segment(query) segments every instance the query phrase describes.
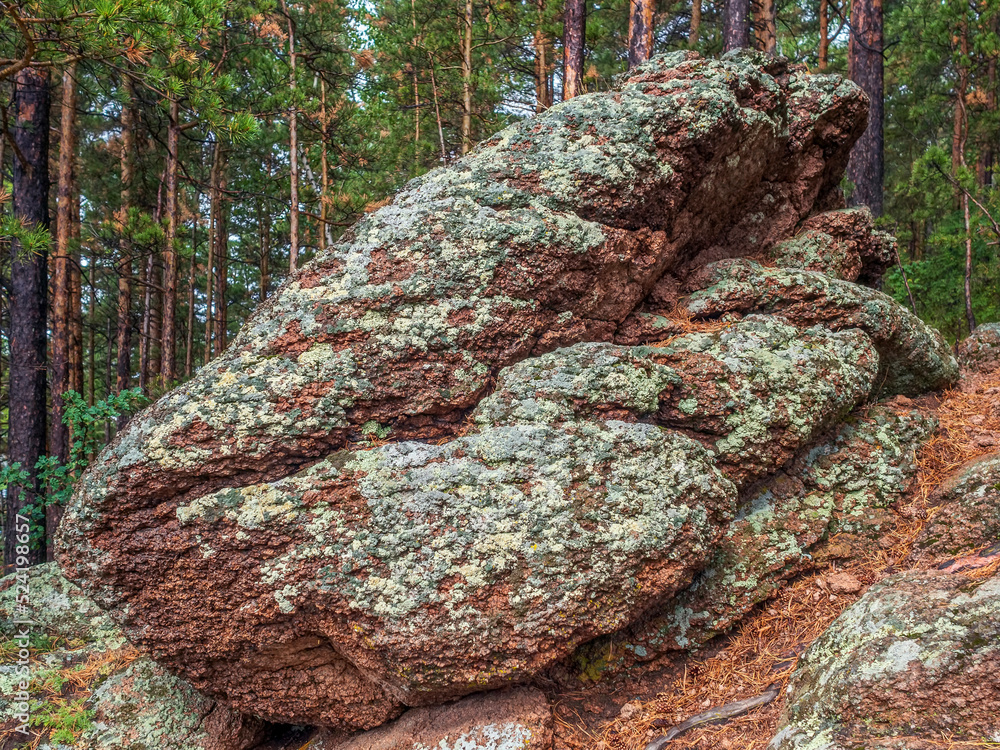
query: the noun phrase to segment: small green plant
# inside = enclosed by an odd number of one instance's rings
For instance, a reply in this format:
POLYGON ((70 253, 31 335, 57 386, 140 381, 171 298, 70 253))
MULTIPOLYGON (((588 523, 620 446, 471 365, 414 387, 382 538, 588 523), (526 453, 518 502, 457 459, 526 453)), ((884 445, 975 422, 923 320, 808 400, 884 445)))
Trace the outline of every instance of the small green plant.
MULTIPOLYGON (((112 395, 89 406, 80 393, 71 390, 63 395, 65 405, 63 420, 70 428, 73 437, 68 461, 63 465, 55 456, 42 456, 35 465, 39 489, 39 500, 20 512, 28 517, 32 530, 32 544, 39 544, 44 534, 45 507, 49 505, 66 505, 77 482, 93 457, 103 446, 106 423, 123 415, 134 413, 150 402, 138 387, 112 395)), ((10 485, 27 486, 31 480, 29 473, 17 462, 0 468, 0 491, 5 491, 10 485)))
POLYGON ((50 730, 49 741, 53 743, 71 744, 81 734, 93 726, 93 711, 86 708, 86 697, 63 703, 41 701, 34 704, 32 712, 31 725, 50 730))
POLYGON ((391 431, 391 427, 382 425, 375 420, 369 420, 362 425, 361 430, 362 433, 372 438, 383 440, 387 438, 391 431))

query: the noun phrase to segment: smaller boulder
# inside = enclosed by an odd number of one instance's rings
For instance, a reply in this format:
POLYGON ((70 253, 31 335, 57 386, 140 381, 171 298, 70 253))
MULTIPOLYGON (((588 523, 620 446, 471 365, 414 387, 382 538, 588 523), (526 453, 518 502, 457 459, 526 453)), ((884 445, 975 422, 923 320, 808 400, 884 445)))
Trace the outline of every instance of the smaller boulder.
POLYGON ((976 460, 941 485, 930 501, 938 508, 914 544, 913 558, 925 563, 939 563, 1000 542, 1000 452, 976 460))
POLYGON ((551 750, 553 739, 553 720, 550 706, 542 692, 532 688, 519 688, 473 695, 453 703, 432 707, 412 709, 395 721, 372 730, 345 738, 323 733, 309 745, 309 750, 423 750, 428 747, 437 750, 551 750))
POLYGON ((960 343, 958 349, 958 357, 961 367, 967 371, 983 373, 1000 368, 1000 322, 979 325, 970 336, 960 343))
POLYGON ((876 585, 846 611, 805 652, 787 688, 788 703, 768 750, 839 750, 843 748, 920 748, 935 741, 976 742, 996 740, 1000 729, 1000 575, 985 579, 921 571, 895 575, 876 585))

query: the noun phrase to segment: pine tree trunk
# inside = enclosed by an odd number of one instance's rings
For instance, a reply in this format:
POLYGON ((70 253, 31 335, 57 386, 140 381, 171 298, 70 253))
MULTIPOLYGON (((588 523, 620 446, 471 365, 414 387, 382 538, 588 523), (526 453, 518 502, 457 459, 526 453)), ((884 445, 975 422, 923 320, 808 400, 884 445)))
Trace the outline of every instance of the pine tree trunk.
POLYGON ((270 280, 269 260, 270 248, 270 236, 268 218, 265 213, 262 203, 258 201, 257 209, 259 247, 259 291, 258 300, 262 303, 266 300, 269 292, 270 280))
POLYGON ((829 62, 829 0, 820 0, 818 16, 819 23, 818 72, 823 72, 827 70, 829 62))
POLYGON ((472 143, 472 49, 473 27, 473 0, 465 0, 464 9, 464 18, 462 42, 462 62, 461 67, 463 100, 463 108, 461 134, 461 153, 466 154, 471 149, 472 143))
POLYGON ((654 24, 655 0, 630 0, 630 11, 628 37, 628 68, 631 69, 648 60, 652 53, 654 24))
POLYGON ((176 246, 178 214, 178 183, 179 137, 180 131, 178 102, 174 99, 170 104, 170 109, 167 139, 166 190, 165 210, 167 222, 163 255, 164 264, 163 281, 161 368, 162 384, 167 388, 171 387, 176 379, 176 312, 178 269, 176 246))
MULTIPOLYGON (((11 243, 10 300, 8 453, 10 463, 18 463, 30 477, 25 483, 8 485, 5 499, 4 530, 4 566, 18 565, 20 556, 32 564, 46 560, 46 538, 43 531, 40 541, 23 555, 18 555, 18 547, 23 547, 19 534, 23 511, 42 500, 35 464, 45 451, 46 433, 46 357, 47 259, 44 247, 31 252, 16 237, 11 243)), ((50 95, 48 70, 28 67, 18 72, 15 79, 13 101, 14 116, 13 139, 17 152, 13 161, 13 216, 23 223, 24 230, 49 229, 49 176, 48 172, 50 95)))
MULTIPOLYGON (((992 186, 995 155, 995 133, 989 132, 980 150, 977 166, 977 179, 980 186, 992 186)), ((996 56, 990 56, 987 65, 987 77, 985 97, 985 108, 991 123, 997 108, 998 65, 996 56)), ((1000 18, 995 17, 991 24, 991 30, 995 35, 1000 29, 1000 18)))
POLYGON ((148 395, 150 375, 150 355, 152 339, 152 312, 153 298, 152 291, 154 258, 151 253, 145 260, 144 269, 142 273, 143 307, 139 357, 140 361, 139 373, 140 387, 143 393, 148 395))
POLYGON ((548 85, 548 74, 547 47, 548 41, 543 30, 545 11, 545 0, 536 0, 536 28, 534 36, 535 65, 536 113, 540 113, 552 106, 551 94, 548 85))
POLYGON ((290 70, 289 77, 289 87, 292 100, 289 111, 290 177, 290 240, 289 271, 291 275, 298 269, 299 240, 299 181, 298 158, 297 105, 295 99, 297 86, 296 73, 295 27, 287 6, 283 0, 283 6, 288 19, 289 51, 290 70))
POLYGON ((758 49, 771 57, 776 56, 776 7, 775 0, 757 0, 754 5, 755 13, 755 26, 758 49))
POLYGON ((93 406, 95 402, 96 388, 96 309, 97 305, 96 298, 96 259, 93 252, 90 257, 88 282, 89 286, 88 316, 88 367, 90 377, 88 395, 88 405, 93 406))
POLYGON ((692 7, 690 27, 688 38, 689 47, 693 48, 697 46, 699 39, 701 23, 702 7, 702 0, 692 0, 692 7))
POLYGON ((216 324, 215 328, 216 352, 221 354, 227 346, 228 324, 227 308, 228 256, 228 214, 224 195, 227 183, 226 174, 226 153, 220 149, 217 179, 218 181, 217 217, 215 221, 215 258, 216 278, 215 283, 216 293, 216 324))
POLYGON ((200 218, 200 195, 196 190, 193 202, 193 214, 191 240, 191 256, 189 268, 187 324, 185 334, 185 358, 184 375, 187 380, 192 375, 195 315, 197 258, 198 254, 197 234, 200 218))
POLYGON ((725 0, 723 19, 723 33, 724 51, 730 51, 736 49, 749 47, 749 22, 750 0, 725 0))
POLYGON ((882 0, 854 0, 851 12, 851 30, 848 52, 850 78, 861 87, 870 98, 869 120, 867 128, 852 149, 847 174, 856 187, 850 201, 855 205, 867 205, 877 218, 883 214, 884 140, 883 125, 884 102, 883 93, 883 81, 884 63, 882 54, 883 38, 882 0))
POLYGON ((210 202, 209 221, 207 242, 208 252, 206 264, 206 302, 204 363, 208 364, 212 358, 212 347, 214 312, 213 307, 214 283, 214 272, 215 228, 217 212, 216 207, 218 196, 219 143, 216 141, 213 152, 213 159, 210 177, 210 202))
MULTIPOLYGON (((82 395, 84 392, 83 355, 82 281, 82 274, 80 240, 81 229, 80 224, 80 196, 77 184, 77 171, 74 163, 73 174, 73 200, 71 236, 73 248, 70 271, 71 291, 70 379, 70 389, 82 395)), ((72 431, 70 437, 71 442, 73 438, 72 431)))
MULTIPOLYGON (((52 257, 52 285, 50 389, 52 414, 49 439, 49 453, 58 459, 61 464, 66 464, 69 457, 69 432, 64 420, 64 395, 70 388, 71 317, 72 313, 71 253, 73 194, 72 174, 75 157, 76 66, 73 62, 63 71, 60 113, 60 137, 57 179, 57 204, 56 235, 52 257)), ((48 525, 53 532, 58 523, 59 509, 51 505, 48 511, 48 525)))
POLYGON ((585 54, 586 19, 586 0, 566 0, 564 8, 564 79, 563 100, 568 100, 583 93, 582 83, 585 54))

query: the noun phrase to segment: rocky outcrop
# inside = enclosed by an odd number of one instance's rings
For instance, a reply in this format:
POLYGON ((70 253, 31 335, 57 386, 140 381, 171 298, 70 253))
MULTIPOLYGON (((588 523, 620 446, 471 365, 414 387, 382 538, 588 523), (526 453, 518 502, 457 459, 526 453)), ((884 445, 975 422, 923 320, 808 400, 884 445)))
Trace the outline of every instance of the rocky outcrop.
POLYGON ((1000 665, 1000 577, 979 578, 920 571, 891 577, 873 587, 832 625, 806 652, 788 688, 789 697, 781 728, 769 746, 770 750, 844 750, 857 747, 895 747, 916 750, 936 743, 988 743, 1000 736, 1000 684, 996 679, 1000 665))
POLYGON ((987 372, 1000 368, 1000 323, 988 323, 977 326, 973 333, 959 344, 958 351, 959 362, 964 369, 974 372, 987 372))
MULTIPOLYGON (((882 272, 886 242, 863 211, 842 211, 837 187, 851 144, 864 127, 866 100, 856 86, 749 53, 712 61, 677 53, 637 67, 612 92, 578 97, 499 134, 456 163, 419 178, 294 276, 255 314, 228 351, 131 422, 84 476, 61 530, 61 566, 158 662, 216 700, 264 718, 347 731, 384 725, 407 709, 532 680, 589 642, 679 608, 706 614, 673 637, 674 644, 724 627, 796 570, 814 543, 832 529, 864 531, 870 509, 893 498, 909 477, 908 454, 927 426, 916 416, 858 410, 882 394, 920 392, 950 384, 958 368, 941 338, 881 293, 816 272, 759 266, 771 248, 801 231, 821 233, 846 253, 837 275, 860 278, 882 272), (865 472, 878 479, 869 493, 856 486, 865 472), (884 449, 877 457, 855 447, 866 443, 884 449), (766 549, 784 532, 782 551, 766 549)), ((767 262, 801 262, 779 252, 767 262)))

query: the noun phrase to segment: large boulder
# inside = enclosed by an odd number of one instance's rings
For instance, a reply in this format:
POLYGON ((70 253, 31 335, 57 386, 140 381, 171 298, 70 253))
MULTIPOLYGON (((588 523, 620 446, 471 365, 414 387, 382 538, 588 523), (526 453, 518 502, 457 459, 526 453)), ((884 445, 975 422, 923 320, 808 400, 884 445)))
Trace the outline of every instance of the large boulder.
MULTIPOLYGON (((134 418, 87 472, 62 522, 60 564, 120 624, 131 640, 203 693, 258 717, 348 731, 380 726, 405 710, 532 679, 592 639, 615 633, 681 597, 727 543, 741 498, 831 431, 881 389, 914 392, 946 384, 956 367, 934 334, 868 288, 801 270, 795 283, 827 290, 827 313, 812 317, 758 302, 732 309, 742 314, 650 347, 627 345, 650 336, 706 262, 762 254, 818 215, 817 227, 854 248, 861 268, 879 266, 871 222, 834 211, 842 204, 837 187, 851 144, 864 127, 867 103, 859 88, 834 76, 816 76, 752 53, 707 62, 687 53, 658 58, 633 70, 612 92, 579 97, 501 132, 465 158, 416 180, 290 279, 250 320, 231 347, 189 381, 134 418)), ((691 312, 712 318, 708 292, 691 312)))
POLYGON ((893 576, 875 585, 806 650, 788 686, 788 704, 769 750, 844 750, 860 747, 920 748, 956 743, 971 746, 996 740, 1000 730, 1000 577, 980 578, 920 571, 893 576))

